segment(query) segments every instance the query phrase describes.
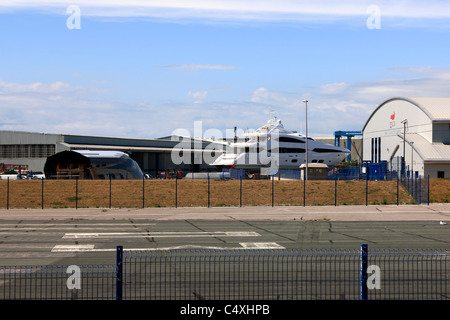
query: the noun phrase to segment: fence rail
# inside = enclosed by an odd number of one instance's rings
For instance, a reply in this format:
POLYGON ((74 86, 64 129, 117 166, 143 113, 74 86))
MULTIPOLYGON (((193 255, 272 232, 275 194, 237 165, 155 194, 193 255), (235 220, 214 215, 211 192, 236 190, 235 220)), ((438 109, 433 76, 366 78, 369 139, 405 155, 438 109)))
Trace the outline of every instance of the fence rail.
POLYGON ((184 250, 127 251, 118 245, 116 255, 116 265, 88 266, 0 267, 0 299, 13 300, 63 300, 67 299, 100 300, 274 300, 450 300, 450 250, 368 250, 365 244, 360 249, 314 250, 290 250, 284 249, 262 250, 184 250))

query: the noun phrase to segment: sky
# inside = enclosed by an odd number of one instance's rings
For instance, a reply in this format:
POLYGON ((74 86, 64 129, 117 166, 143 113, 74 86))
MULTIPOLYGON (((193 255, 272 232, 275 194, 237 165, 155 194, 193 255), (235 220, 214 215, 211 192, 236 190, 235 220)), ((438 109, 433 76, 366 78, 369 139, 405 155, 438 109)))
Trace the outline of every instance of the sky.
POLYGON ((308 135, 315 137, 331 137, 336 130, 361 130, 373 110, 386 99, 399 96, 450 96, 450 1, 318 0, 314 1, 274 0, 108 0, 44 0, 22 1, 0 0, 0 130, 9 130, 153 139, 179 133, 219 138, 229 136, 235 126, 240 131, 255 129, 266 123, 272 110, 286 128, 305 133, 307 100, 308 135))

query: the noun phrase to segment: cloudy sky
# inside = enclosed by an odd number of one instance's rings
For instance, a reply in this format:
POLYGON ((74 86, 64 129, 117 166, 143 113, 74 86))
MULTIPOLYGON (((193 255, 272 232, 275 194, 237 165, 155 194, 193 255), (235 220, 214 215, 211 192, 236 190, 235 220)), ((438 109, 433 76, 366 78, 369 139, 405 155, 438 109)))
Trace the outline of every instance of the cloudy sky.
POLYGON ((22 1, 0 0, 0 130, 12 130, 125 137, 154 138, 170 135, 180 129, 194 133, 194 123, 200 123, 204 134, 213 129, 226 135, 234 127, 245 130, 259 127, 267 121, 271 107, 287 128, 305 132, 305 104, 301 101, 308 99, 308 132, 313 136, 332 136, 335 130, 361 130, 370 113, 383 101, 394 96, 450 96, 450 2, 442 0, 416 1, 317 0, 313 1, 289 0, 84 0, 22 1))

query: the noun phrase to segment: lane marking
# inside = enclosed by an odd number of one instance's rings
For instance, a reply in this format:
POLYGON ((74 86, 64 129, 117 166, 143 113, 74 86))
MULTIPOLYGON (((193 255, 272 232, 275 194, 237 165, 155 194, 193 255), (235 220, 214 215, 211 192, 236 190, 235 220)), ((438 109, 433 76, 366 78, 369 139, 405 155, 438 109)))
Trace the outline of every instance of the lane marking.
POLYGON ((94 247, 96 246, 92 244, 83 244, 81 245, 56 245, 52 248, 51 252, 91 252, 95 250, 94 247))
POLYGON ((126 238, 155 237, 177 238, 184 237, 182 238, 197 237, 215 237, 219 236, 224 237, 256 237, 261 235, 255 232, 224 232, 220 231, 218 232, 139 232, 135 233, 121 232, 97 233, 65 233, 62 239, 89 239, 93 238, 97 239, 112 238, 126 238))
MULTIPOLYGON (((123 251, 157 251, 172 250, 195 249, 225 250, 240 250, 263 249, 284 249, 286 248, 280 245, 275 242, 250 242, 248 243, 239 243, 242 247, 221 247, 211 246, 189 245, 183 245, 170 247, 158 248, 124 248, 123 251)), ((94 244, 85 244, 83 245, 55 245, 51 251, 53 253, 66 253, 89 252, 113 252, 117 249, 96 249, 94 244)))
POLYGON ((255 242, 251 242, 253 243, 240 243, 241 246, 246 249, 284 249, 286 248, 280 245, 275 242, 259 242, 261 243, 255 242))

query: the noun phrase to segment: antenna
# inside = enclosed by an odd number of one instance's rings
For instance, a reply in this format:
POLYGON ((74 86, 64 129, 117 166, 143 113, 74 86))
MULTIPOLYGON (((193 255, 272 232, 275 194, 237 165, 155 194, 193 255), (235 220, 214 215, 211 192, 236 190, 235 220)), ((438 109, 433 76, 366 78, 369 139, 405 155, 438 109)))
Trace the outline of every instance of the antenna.
POLYGON ((277 117, 274 116, 274 114, 275 112, 272 107, 269 108, 270 118, 271 120, 277 117))

